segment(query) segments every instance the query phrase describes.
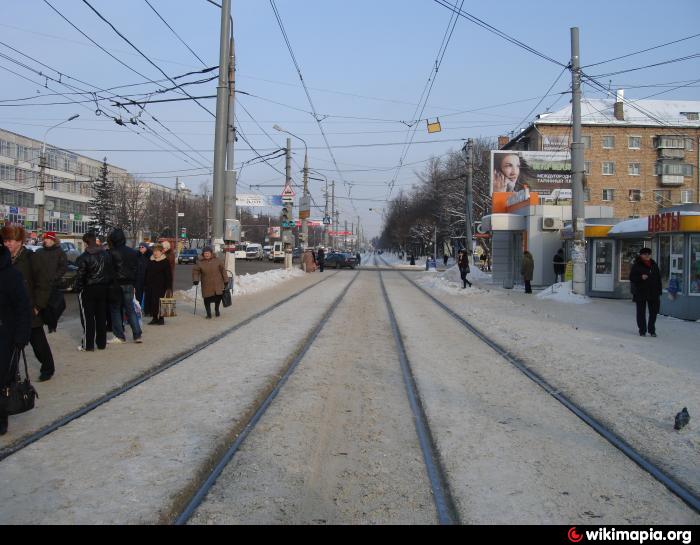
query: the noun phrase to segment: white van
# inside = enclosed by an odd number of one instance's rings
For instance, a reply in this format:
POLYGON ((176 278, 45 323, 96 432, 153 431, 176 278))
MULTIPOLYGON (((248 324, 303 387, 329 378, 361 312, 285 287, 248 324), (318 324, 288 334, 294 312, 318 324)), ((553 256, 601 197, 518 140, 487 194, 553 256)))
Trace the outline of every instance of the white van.
POLYGON ((285 255, 284 250, 284 246, 282 242, 274 242, 269 256, 269 260, 275 262, 279 262, 284 261, 285 255))
POLYGON ((246 259, 247 255, 246 254, 246 249, 247 245, 244 243, 240 243, 235 245, 234 254, 234 258, 237 259, 246 259))
POLYGON ((246 248, 246 260, 258 260, 262 261, 263 257, 263 249, 261 244, 253 243, 249 243, 246 248))

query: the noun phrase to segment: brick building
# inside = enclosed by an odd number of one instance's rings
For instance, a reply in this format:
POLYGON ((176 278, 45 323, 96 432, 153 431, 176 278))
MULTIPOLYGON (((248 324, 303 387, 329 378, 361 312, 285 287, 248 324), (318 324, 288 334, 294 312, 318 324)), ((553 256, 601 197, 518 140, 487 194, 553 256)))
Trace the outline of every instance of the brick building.
MULTIPOLYGON (((587 205, 613 206, 616 218, 638 217, 654 214, 660 209, 675 205, 700 202, 700 119, 700 101, 672 101, 650 100, 625 101, 620 91, 617 99, 582 99, 582 131, 586 172, 584 183, 587 205)), ((539 115, 533 123, 516 137, 498 139, 501 149, 537 151, 565 151, 571 148, 571 105, 556 112, 539 115)))

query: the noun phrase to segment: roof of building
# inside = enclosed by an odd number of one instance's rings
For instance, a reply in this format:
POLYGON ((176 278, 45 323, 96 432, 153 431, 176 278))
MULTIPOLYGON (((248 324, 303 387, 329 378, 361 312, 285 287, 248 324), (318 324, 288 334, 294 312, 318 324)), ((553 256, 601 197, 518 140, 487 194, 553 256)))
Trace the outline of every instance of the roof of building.
MULTIPOLYGON (((583 98, 581 102, 582 125, 656 126, 667 125, 678 127, 700 128, 700 122, 697 118, 700 111, 700 101, 631 100, 624 100, 624 121, 617 120, 614 115, 614 109, 615 99, 593 99, 583 98), (689 119, 688 113, 695 114, 696 119, 689 119)), ((534 122, 538 125, 570 125, 572 116, 571 103, 560 110, 546 114, 540 114, 534 122)))

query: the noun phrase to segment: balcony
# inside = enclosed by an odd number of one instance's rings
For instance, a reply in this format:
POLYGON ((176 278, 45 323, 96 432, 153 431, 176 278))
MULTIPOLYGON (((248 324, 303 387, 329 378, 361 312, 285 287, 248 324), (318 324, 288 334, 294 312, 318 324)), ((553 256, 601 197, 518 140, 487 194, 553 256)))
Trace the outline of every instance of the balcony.
POLYGON ((680 175, 660 175, 660 184, 663 186, 682 186, 684 183, 684 176, 680 175))
POLYGON ((685 155, 685 149, 675 148, 658 148, 658 159, 684 159, 685 155))

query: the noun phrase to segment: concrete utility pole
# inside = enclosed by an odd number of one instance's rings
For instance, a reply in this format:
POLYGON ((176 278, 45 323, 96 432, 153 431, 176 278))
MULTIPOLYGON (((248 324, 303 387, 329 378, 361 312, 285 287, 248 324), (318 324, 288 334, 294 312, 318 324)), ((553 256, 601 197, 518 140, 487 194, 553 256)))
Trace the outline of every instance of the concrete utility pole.
POLYGON ((347 220, 345 220, 344 223, 344 249, 346 252, 348 248, 347 239, 347 220))
MULTIPOLYGON (((305 213, 303 218, 301 219, 302 239, 302 250, 306 250, 308 246, 308 213, 305 213)), ((305 155, 303 177, 303 195, 304 199, 308 199, 309 192, 308 191, 308 173, 309 169, 308 164, 308 150, 307 148, 305 155)))
POLYGON ((473 238, 472 228, 473 224, 473 140, 469 138, 466 145, 467 163, 466 198, 465 219, 465 242, 468 255, 471 255, 473 248, 472 238, 473 238))
MULTIPOLYGON (((283 229, 282 237, 284 252, 285 250, 285 270, 292 270, 293 260, 292 249, 293 243, 292 232, 291 228, 283 229)), ((285 187, 291 187, 292 182, 291 167, 292 158, 291 151, 291 138, 287 138, 286 145, 285 185, 285 187)), ((289 220, 293 220, 293 208, 291 204, 286 204, 284 205, 290 209, 289 220)))
MULTIPOLYGON (((224 215, 225 223, 229 220, 235 220, 237 216, 236 197, 237 190, 236 185, 236 174, 234 165, 235 145, 236 140, 235 129, 235 46, 232 27, 230 33, 229 52, 228 75, 228 85, 229 89, 228 100, 227 152, 226 156, 227 160, 227 169, 225 175, 225 197, 224 215)), ((231 276, 235 277, 236 262, 235 255, 230 252, 226 252, 224 263, 225 270, 229 271, 231 276)))
MULTIPOLYGON (((335 224, 336 219, 335 204, 335 181, 333 180, 331 185, 332 187, 332 192, 331 205, 332 209, 331 216, 331 231, 336 231, 335 224)), ((333 237, 331 234, 330 241, 330 246, 334 246, 333 241, 333 237)))
POLYGON ((328 247, 328 228, 329 226, 325 223, 328 216, 328 181, 326 177, 325 182, 325 200, 324 213, 324 217, 323 234, 324 232, 323 241, 324 247, 328 247))
POLYGON ((213 207, 213 226, 214 252, 220 252, 223 244, 225 209, 226 179, 226 154, 228 115, 227 93, 228 89, 227 71, 229 52, 230 22, 230 12, 231 0, 222 0, 221 17, 219 79, 217 89, 214 156, 213 207))
POLYGON ((176 210, 175 225, 175 244, 173 250, 177 258, 180 237, 179 228, 179 179, 180 178, 176 177, 176 193, 175 206, 176 210))
POLYGON ((574 236, 574 242, 572 251, 573 271, 573 292, 577 294, 585 294, 586 288, 586 265, 584 225, 585 219, 585 208, 583 186, 583 178, 585 169, 584 158, 584 149, 581 134, 581 78, 579 40, 579 28, 574 26, 571 30, 571 47, 572 95, 572 134, 573 140, 571 144, 572 190, 572 217, 574 236))

